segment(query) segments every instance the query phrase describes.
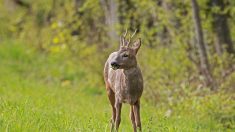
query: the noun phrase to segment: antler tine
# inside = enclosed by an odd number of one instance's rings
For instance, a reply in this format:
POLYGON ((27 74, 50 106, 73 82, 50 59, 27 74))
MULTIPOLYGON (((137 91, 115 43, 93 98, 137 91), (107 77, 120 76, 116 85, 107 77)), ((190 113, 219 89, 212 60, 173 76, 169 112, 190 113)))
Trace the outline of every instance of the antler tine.
POLYGON ((124 47, 125 43, 125 38, 128 32, 127 27, 126 30, 122 38, 122 44, 124 47))
POLYGON ((137 28, 134 33, 131 35, 129 33, 129 40, 127 46, 129 46, 132 38, 133 38, 137 31, 137 28))
POLYGON ((133 34, 132 34, 131 38, 133 38, 134 34, 135 35, 137 31, 137 28, 133 34))
POLYGON ((129 32, 129 39, 127 45, 128 48, 131 41, 131 34, 129 32))
POLYGON ((122 37, 122 44, 124 47, 125 43, 125 39, 126 38, 122 37))
POLYGON ((123 36, 125 38, 128 32, 127 27, 125 33, 123 36))
POLYGON ((120 46, 122 47, 123 46, 123 42, 122 39, 123 39, 121 35, 120 37, 120 46))

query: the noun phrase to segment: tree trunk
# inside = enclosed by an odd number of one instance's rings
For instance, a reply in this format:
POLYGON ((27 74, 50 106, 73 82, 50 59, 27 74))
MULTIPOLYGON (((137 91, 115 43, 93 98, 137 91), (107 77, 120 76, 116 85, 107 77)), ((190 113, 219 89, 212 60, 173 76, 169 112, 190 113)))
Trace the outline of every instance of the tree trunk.
POLYGON ((116 1, 114 0, 100 0, 101 6, 103 7, 105 16, 105 20, 108 27, 108 34, 112 42, 114 42, 118 40, 118 36, 116 32, 115 27, 118 22, 117 7, 116 1))
POLYGON ((205 78, 205 82, 207 86, 211 87, 212 90, 215 90, 216 88, 216 86, 212 76, 210 72, 210 67, 206 50, 203 38, 203 34, 202 30, 200 17, 199 14, 199 8, 196 0, 191 0, 192 8, 193 18, 195 30, 196 33, 197 45, 199 55, 200 63, 200 69, 202 73, 205 78))
POLYGON ((219 7, 220 9, 220 11, 218 12, 213 12, 212 10, 212 18, 213 16, 212 26, 215 37, 215 42, 216 52, 220 55, 222 55, 224 46, 225 48, 225 50, 229 53, 234 53, 234 50, 232 41, 230 33, 230 31, 227 20, 228 18, 228 14, 226 13, 222 13, 226 7, 224 0, 210 0, 209 3, 209 8, 212 9, 214 7, 219 7))

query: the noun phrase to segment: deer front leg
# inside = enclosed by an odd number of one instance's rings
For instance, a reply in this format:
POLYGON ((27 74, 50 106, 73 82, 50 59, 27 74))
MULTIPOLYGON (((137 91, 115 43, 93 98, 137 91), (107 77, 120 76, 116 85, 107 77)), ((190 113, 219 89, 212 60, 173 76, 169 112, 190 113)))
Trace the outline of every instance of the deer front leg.
POLYGON ((133 109, 135 118, 135 122, 137 127, 139 131, 142 131, 141 125, 140 114, 140 101, 139 100, 133 105, 133 109))
POLYGON ((107 88, 107 92, 110 103, 112 107, 112 117, 110 121, 111 125, 110 131, 112 132, 114 128, 114 125, 116 116, 115 101, 115 95, 113 91, 112 92, 111 88, 107 88))
POLYGON ((116 111, 116 113, 115 126, 117 132, 121 121, 121 113, 122 103, 119 103, 117 100, 115 105, 116 111))
POLYGON ((133 108, 133 106, 131 104, 130 111, 130 118, 132 122, 132 127, 133 125, 134 132, 136 132, 136 126, 134 113, 133 108))

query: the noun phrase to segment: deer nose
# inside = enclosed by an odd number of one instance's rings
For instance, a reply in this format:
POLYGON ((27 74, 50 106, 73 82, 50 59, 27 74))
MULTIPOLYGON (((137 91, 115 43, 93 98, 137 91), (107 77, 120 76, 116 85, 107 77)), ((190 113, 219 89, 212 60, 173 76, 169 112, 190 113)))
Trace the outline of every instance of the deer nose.
POLYGON ((118 62, 111 62, 111 66, 114 67, 118 67, 120 66, 116 63, 118 62))

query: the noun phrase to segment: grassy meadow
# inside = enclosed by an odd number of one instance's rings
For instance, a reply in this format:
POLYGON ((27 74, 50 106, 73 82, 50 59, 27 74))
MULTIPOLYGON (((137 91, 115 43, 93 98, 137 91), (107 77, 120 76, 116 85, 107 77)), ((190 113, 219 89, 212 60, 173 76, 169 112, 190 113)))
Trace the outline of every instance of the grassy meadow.
MULTIPOLYGON (((111 116, 111 110, 104 87, 90 87, 86 84, 82 84, 82 81, 86 81, 81 73, 77 73, 77 82, 72 83, 68 80, 56 80, 63 75, 60 70, 64 66, 64 62, 52 55, 48 55, 46 56, 35 51, 26 46, 24 46, 13 41, 8 41, 0 44, 0 127, 0 131, 65 131, 71 131, 88 132, 93 131, 98 132, 109 131, 109 120, 111 116)), ((142 119, 143 131, 156 132, 154 131, 165 132, 203 132, 208 131, 212 132, 233 131, 232 129, 227 129, 223 125, 228 125, 234 128, 234 124, 223 124, 220 121, 209 114, 201 113, 203 111, 214 112, 202 104, 210 101, 212 109, 216 108, 220 111, 217 107, 217 95, 215 99, 212 94, 211 97, 193 100, 180 104, 171 111, 167 110, 170 108, 155 106, 142 99, 141 114, 142 119), (206 107, 202 111, 200 107, 206 107)), ((129 117, 129 105, 124 105, 122 112, 122 120, 120 128, 120 131, 125 132, 132 131, 131 124, 129 117)), ((229 123, 233 122, 225 122, 229 123)))

